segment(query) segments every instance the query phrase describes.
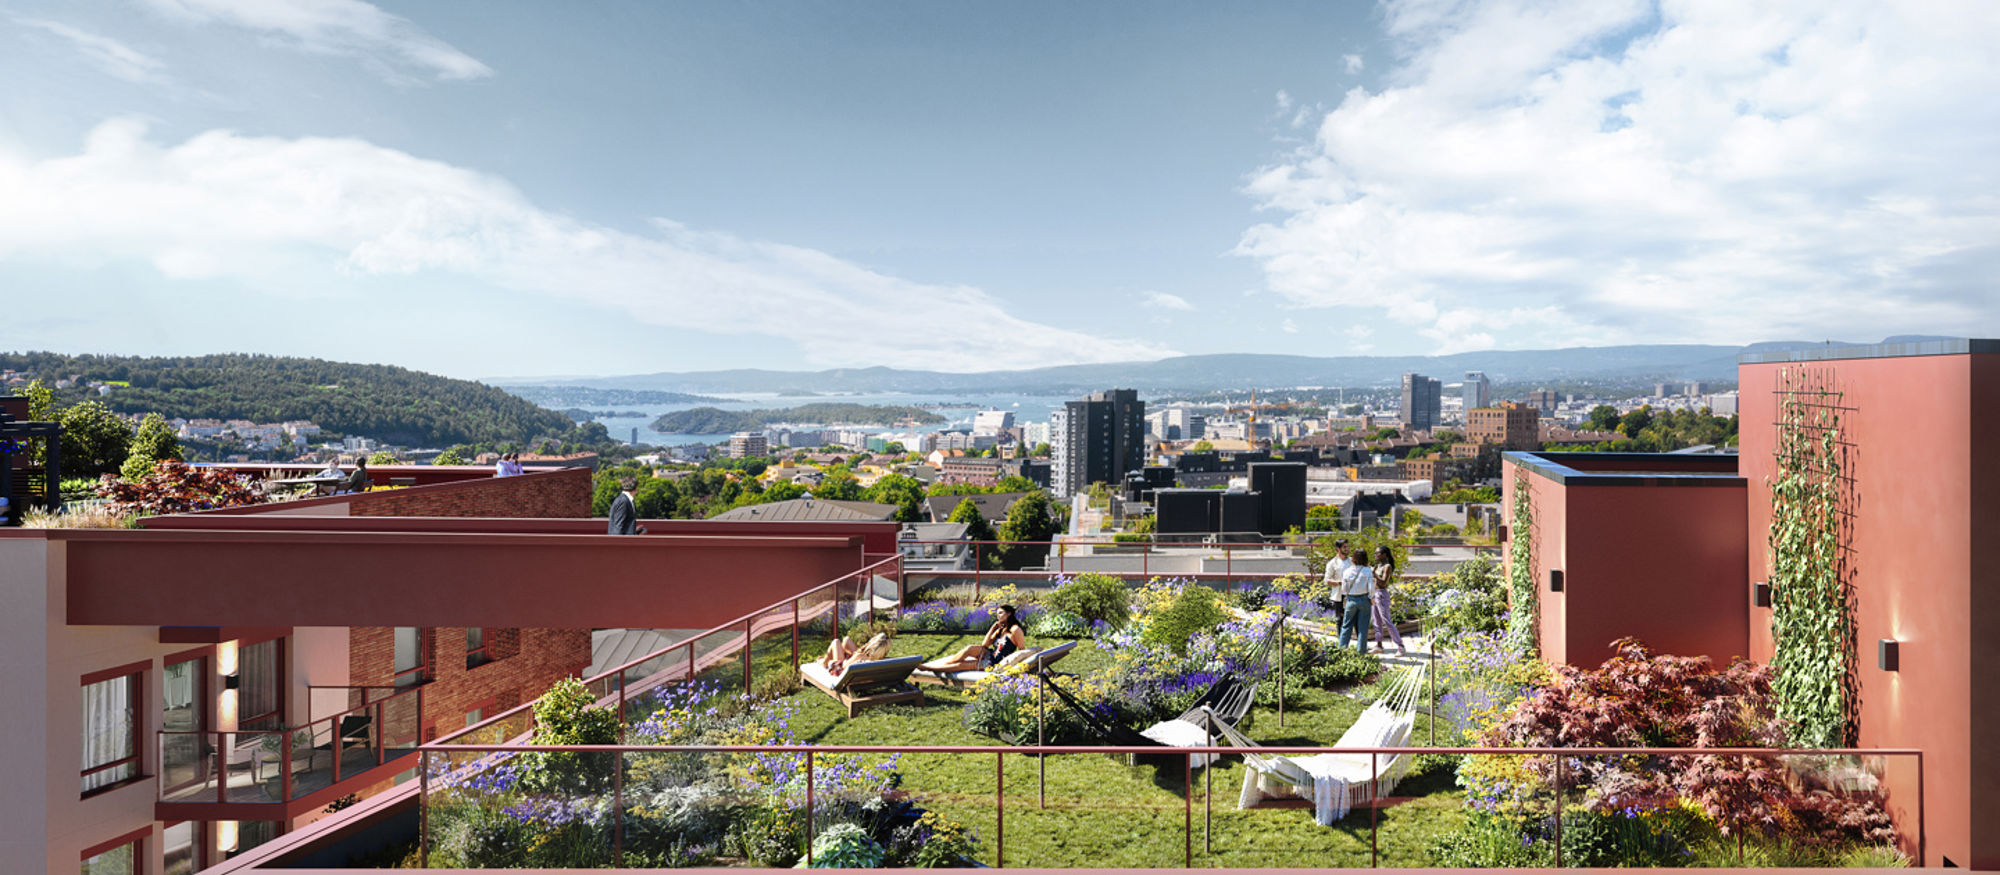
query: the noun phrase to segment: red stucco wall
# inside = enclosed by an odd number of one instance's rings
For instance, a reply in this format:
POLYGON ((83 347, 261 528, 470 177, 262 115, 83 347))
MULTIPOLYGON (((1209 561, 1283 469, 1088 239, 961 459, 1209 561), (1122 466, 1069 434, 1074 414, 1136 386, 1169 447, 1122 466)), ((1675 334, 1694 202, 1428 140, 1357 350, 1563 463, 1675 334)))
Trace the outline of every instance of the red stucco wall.
MULTIPOLYGON (((1855 480, 1849 562, 1856 600, 1861 747, 1916 747, 1925 751, 1924 809, 1928 838, 1927 866, 1948 857, 1955 865, 2000 870, 2000 840, 1989 827, 2000 820, 1995 791, 1996 676, 1994 635, 1996 576, 1993 513, 1975 506, 2000 494, 2000 468, 1990 461, 2000 430, 1993 411, 2000 406, 2000 355, 1948 355, 1749 365, 1740 367, 1742 458, 1748 487, 1748 573, 1753 580, 1769 580, 1770 479, 1776 475, 1777 380, 1783 367, 1830 371, 1842 396, 1842 437, 1853 445, 1849 468, 1855 480), (1877 667, 1876 642, 1886 637, 1900 642, 1900 671, 1886 672, 1877 667), (1985 803, 1975 805, 1975 786, 1985 803)), ((1761 662, 1772 656, 1769 609, 1751 609, 1751 651, 1761 662)), ((1893 779, 1889 788, 1905 829, 1912 827, 1914 779, 1893 779)))

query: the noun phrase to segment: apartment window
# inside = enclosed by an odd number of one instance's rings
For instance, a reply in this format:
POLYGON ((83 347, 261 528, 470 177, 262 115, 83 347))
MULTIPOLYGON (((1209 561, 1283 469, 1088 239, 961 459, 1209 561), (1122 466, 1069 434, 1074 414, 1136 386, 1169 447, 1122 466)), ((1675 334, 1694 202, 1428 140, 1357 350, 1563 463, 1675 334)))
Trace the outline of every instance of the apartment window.
POLYGON ((422 629, 418 627, 394 627, 394 685, 399 687, 415 685, 425 680, 427 664, 422 629))
POLYGON ((139 663, 96 675, 84 676, 82 688, 82 745, 81 791, 84 797, 140 777, 139 718, 138 707, 146 663, 139 663))
POLYGON ((83 851, 81 858, 81 875, 140 875, 143 871, 143 841, 152 831, 148 826, 83 851))
POLYGON ((162 831, 162 849, 165 875, 191 875, 204 867, 202 857, 203 842, 205 831, 203 822, 184 821, 167 825, 162 831))
POLYGON ((239 647, 238 664, 239 689, 238 698, 239 727, 244 730, 277 730, 284 726, 281 647, 282 639, 272 639, 239 647))
POLYGON ((491 652, 491 641, 483 628, 474 627, 466 629, 466 668, 470 669, 489 662, 494 658, 491 652))

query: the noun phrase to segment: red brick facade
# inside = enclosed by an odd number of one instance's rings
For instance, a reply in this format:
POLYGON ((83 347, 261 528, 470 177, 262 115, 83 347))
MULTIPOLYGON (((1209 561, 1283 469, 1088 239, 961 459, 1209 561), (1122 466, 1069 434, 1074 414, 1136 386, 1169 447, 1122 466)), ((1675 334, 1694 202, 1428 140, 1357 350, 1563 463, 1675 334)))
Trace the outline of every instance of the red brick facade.
MULTIPOLYGON (((555 681, 580 674, 591 662, 591 635, 589 630, 554 629, 485 629, 489 661, 468 669, 465 627, 424 629, 423 661, 431 681, 424 691, 425 740, 429 740, 466 725, 464 717, 479 708, 482 719, 538 697, 555 681)), ((394 679, 394 635, 391 627, 357 627, 350 630, 349 657, 350 683, 357 685, 391 685, 394 679)))
POLYGON ((546 518, 578 518, 591 516, 592 471, 588 468, 574 467, 503 478, 497 477, 426 486, 402 490, 372 492, 349 503, 349 513, 354 516, 546 518))
MULTIPOLYGON (((467 668, 465 627, 423 629, 424 662, 430 682, 424 691, 425 740, 464 726, 466 715, 478 710, 482 719, 540 696, 554 681, 581 674, 591 662, 591 629, 486 629, 484 635, 488 662, 467 668)), ((578 518, 591 516, 592 470, 582 466, 502 478, 497 477, 370 494, 350 505, 351 516, 543 518, 578 518)), ((394 682, 394 635, 391 627, 358 627, 350 629, 350 684, 383 686, 394 682)))

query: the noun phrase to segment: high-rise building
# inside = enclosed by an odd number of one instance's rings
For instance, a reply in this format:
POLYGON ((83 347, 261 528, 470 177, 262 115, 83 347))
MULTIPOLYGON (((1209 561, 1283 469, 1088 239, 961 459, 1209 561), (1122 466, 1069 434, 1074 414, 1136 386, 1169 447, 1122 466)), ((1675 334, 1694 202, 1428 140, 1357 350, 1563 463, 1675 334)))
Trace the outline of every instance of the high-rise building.
POLYGON ((1482 371, 1466 372, 1463 384, 1463 410, 1469 412, 1477 409, 1490 407, 1492 403, 1491 394, 1491 383, 1482 371))
POLYGON ((767 436, 762 432, 740 432, 732 435, 729 441, 729 455, 734 458, 760 457, 769 455, 769 445, 767 436))
POLYGON ((1080 400, 1070 401, 1053 413, 1051 418, 1052 486, 1058 498, 1076 494, 1093 482, 1119 483, 1127 472, 1140 469, 1144 464, 1144 403, 1138 399, 1135 389, 1115 389, 1091 394, 1080 400))
POLYGON ((1543 389, 1528 394, 1527 403, 1538 410, 1545 416, 1553 416, 1559 405, 1558 395, 1554 391, 1543 389))
POLYGON ((1441 405, 1441 384, 1438 380, 1413 373, 1406 373, 1402 379, 1401 406, 1401 421, 1406 429, 1429 430, 1438 424, 1441 405))

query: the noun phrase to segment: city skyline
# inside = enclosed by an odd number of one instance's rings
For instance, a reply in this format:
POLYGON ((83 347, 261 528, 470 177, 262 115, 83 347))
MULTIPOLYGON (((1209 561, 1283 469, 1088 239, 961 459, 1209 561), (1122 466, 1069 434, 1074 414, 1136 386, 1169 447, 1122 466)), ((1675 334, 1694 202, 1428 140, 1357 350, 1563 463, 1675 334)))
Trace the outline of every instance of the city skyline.
POLYGON ((761 7, 451 8, 354 0, 285 8, 220 0, 146 0, 89 8, 18 2, 0 16, 0 74, 23 86, 0 98, 0 282, 12 291, 0 348, 163 355, 234 350, 388 362, 459 377, 872 366, 969 371, 1247 351, 1335 355, 1924 334, 2000 335, 1992 275, 2000 213, 1991 200, 2000 110, 1985 99, 2000 11, 1985 3, 1792 3, 1752 11, 1646 3, 1418 3, 982 9, 761 7))

